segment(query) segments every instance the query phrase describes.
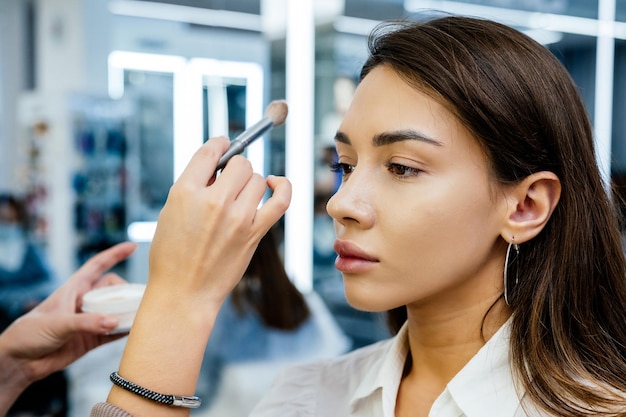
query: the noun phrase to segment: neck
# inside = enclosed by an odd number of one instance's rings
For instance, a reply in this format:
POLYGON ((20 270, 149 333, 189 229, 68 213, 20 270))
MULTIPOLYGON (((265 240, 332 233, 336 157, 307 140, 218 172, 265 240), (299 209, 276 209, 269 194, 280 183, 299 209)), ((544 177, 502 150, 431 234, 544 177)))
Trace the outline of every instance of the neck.
POLYGON ((511 313, 502 298, 493 299, 462 309, 458 309, 444 313, 440 311, 432 314, 409 307, 408 312, 408 333, 412 368, 409 374, 418 375, 422 378, 427 378, 432 381, 438 381, 443 388, 449 382, 506 321, 511 313))

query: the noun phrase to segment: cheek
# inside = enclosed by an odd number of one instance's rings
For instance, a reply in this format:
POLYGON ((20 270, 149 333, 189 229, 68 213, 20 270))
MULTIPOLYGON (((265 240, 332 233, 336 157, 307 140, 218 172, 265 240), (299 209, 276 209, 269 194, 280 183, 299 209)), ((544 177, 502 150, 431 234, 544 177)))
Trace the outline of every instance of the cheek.
POLYGON ((444 198, 433 198, 421 199, 418 203, 404 206, 401 210, 393 209, 389 203, 385 203, 383 210, 396 215, 384 217, 385 224, 381 224, 381 229, 386 231, 384 238, 393 250, 387 253, 407 272, 414 271, 425 268, 432 272, 436 271, 443 272, 456 265, 468 265, 480 261, 480 257, 487 256, 497 235, 497 221, 487 195, 461 191, 450 193, 444 198))

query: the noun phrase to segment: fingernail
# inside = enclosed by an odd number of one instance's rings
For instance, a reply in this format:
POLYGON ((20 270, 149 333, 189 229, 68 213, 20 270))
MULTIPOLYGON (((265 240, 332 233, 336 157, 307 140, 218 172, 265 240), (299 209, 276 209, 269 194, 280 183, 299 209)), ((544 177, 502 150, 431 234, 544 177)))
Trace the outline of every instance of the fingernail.
POLYGON ((118 322, 118 320, 116 318, 112 317, 105 317, 101 319, 101 326, 104 328, 109 329, 114 327, 117 326, 118 322))

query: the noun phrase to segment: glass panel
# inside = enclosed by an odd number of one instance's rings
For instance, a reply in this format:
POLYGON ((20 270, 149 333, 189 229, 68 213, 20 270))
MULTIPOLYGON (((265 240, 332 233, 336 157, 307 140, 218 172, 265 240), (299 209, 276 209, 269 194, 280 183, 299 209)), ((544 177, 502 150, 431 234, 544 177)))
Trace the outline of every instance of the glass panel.
POLYGON ((138 123, 138 143, 129 150, 136 165, 131 168, 135 173, 138 180, 138 192, 129 208, 132 221, 156 221, 159 212, 164 204, 173 181, 173 74, 138 70, 124 70, 124 96, 132 99, 135 104, 138 123))
POLYGON ((242 132, 246 126, 246 106, 247 96, 246 79, 240 78, 232 78, 212 76, 204 77, 203 87, 203 136, 204 140, 217 135, 226 135, 232 139, 242 132))
POLYGON ((616 0, 616 21, 625 22, 626 22, 626 0, 616 0))

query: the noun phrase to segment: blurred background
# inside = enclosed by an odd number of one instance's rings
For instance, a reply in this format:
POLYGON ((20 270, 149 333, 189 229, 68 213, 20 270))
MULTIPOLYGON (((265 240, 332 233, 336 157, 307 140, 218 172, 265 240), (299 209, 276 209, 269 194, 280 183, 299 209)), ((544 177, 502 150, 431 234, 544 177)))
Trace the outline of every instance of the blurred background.
MULTIPOLYGON (((334 159, 333 136, 352 95, 366 51, 367 34, 381 20, 429 15, 433 10, 492 18, 524 31, 553 52, 569 70, 583 96, 595 129, 598 160, 606 181, 621 191, 626 187, 626 0, 484 0, 462 1, 415 0, 1 0, 0 5, 0 193, 17 197, 23 205, 24 221, 19 223, 39 257, 24 258, 27 265, 41 265, 41 278, 35 283, 17 274, 21 253, 14 244, 0 242, 0 272, 9 271, 8 278, 0 278, 0 301, 6 311, 5 323, 29 308, 93 254, 120 241, 133 240, 140 244, 136 254, 115 270, 132 282, 146 282, 147 254, 155 222, 170 187, 194 151, 208 136, 225 135, 232 137, 261 118, 270 100, 286 98, 290 112, 286 124, 272 131, 245 152, 257 171, 266 174, 288 175, 294 185, 294 201, 280 226, 280 250, 290 278, 303 294, 316 293, 349 342, 349 350, 388 337, 383 316, 355 311, 345 301, 340 275, 334 270, 333 227, 324 205, 338 186, 338 179, 327 167, 334 159), (14 294, 34 294, 16 307, 14 294)), ((122 341, 93 352, 69 369, 54 386, 66 401, 54 411, 23 410, 13 415, 87 415, 92 402, 105 399, 109 387, 108 374, 115 369, 124 345, 122 341)))

